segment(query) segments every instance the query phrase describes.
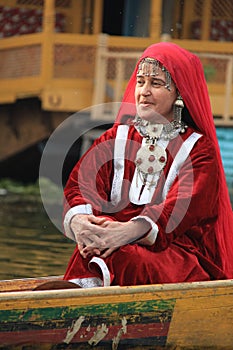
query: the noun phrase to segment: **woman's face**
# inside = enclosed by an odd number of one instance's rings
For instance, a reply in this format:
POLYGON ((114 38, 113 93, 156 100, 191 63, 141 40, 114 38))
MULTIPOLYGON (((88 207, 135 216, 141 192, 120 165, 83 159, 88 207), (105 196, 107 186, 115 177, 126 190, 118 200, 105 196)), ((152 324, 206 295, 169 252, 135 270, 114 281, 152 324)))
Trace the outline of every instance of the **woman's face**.
POLYGON ((165 87, 166 81, 165 72, 160 68, 158 68, 156 76, 150 75, 152 72, 152 66, 150 63, 149 70, 149 75, 144 75, 142 70, 138 72, 137 77, 135 92, 135 97, 137 112, 139 116, 143 119, 151 122, 152 123, 162 123, 171 122, 173 119, 173 106, 175 101, 177 97, 176 87, 173 81, 171 81, 170 86, 170 91, 165 87))

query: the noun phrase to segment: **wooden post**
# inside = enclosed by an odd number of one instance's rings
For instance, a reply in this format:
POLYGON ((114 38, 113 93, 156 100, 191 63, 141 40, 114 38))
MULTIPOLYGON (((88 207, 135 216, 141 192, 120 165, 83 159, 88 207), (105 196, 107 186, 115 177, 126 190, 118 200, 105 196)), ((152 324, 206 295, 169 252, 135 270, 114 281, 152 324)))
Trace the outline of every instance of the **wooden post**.
POLYGON ((106 54, 108 42, 108 35, 106 34, 100 34, 99 37, 97 51, 96 56, 95 73, 94 82, 93 101, 92 103, 93 107, 91 113, 91 118, 94 119, 100 119, 102 114, 104 113, 104 108, 98 108, 94 107, 99 104, 102 104, 102 107, 104 107, 103 105, 105 101, 105 92, 107 81, 107 59, 106 54))
POLYGON ((162 0, 152 0, 151 3, 151 7, 150 24, 150 28, 149 30, 150 34, 150 38, 153 38, 153 40, 158 41, 160 40, 161 30, 161 23, 162 5, 162 0))
POLYGON ((71 16, 72 24, 72 33, 81 33, 82 29, 81 27, 82 25, 82 18, 83 8, 83 4, 81 0, 72 0, 72 4, 70 13, 69 14, 70 18, 71 16))
POLYGON ((201 24, 201 40, 209 40, 210 35, 211 23, 211 14, 212 0, 205 0, 203 3, 203 14, 201 24))
POLYGON ((45 0, 43 11, 43 32, 47 34, 50 34, 54 32, 55 18, 55 0, 45 0))
POLYGON ((93 23, 93 27, 92 34, 99 34, 102 32, 102 28, 103 12, 103 0, 95 0, 94 3, 93 23))
POLYGON ((43 12, 43 40, 42 45, 41 68, 41 74, 43 82, 44 87, 48 86, 53 76, 54 56, 54 38, 55 16, 55 0, 45 0, 43 12))
POLYGON ((225 97, 224 116, 224 121, 228 121, 227 120, 230 116, 230 106, 232 95, 232 86, 233 68, 233 58, 229 58, 227 65, 226 74, 226 84, 225 97))
POLYGON ((195 0, 191 0, 187 1, 184 1, 183 7, 184 5, 182 20, 182 24, 181 35, 180 39, 188 39, 192 38, 192 34, 190 29, 192 21, 196 19, 195 14, 194 7, 195 9, 195 0))

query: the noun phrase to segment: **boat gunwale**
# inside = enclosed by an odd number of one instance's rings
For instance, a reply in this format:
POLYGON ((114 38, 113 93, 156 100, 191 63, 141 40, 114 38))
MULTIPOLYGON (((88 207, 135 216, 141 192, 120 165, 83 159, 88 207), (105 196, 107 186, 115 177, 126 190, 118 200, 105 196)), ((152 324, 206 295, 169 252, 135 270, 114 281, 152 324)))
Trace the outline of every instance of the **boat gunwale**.
MULTIPOLYGON (((147 285, 133 286, 119 286, 101 287, 82 289, 72 289, 50 290, 36 291, 30 290, 14 291, 0 292, 0 301, 2 302, 6 300, 12 300, 50 299, 59 299, 83 297, 94 297, 101 296, 101 297, 113 295, 127 295, 138 294, 136 295, 145 294, 152 294, 168 292, 180 292, 184 293, 188 292, 192 292, 200 290, 216 289, 216 293, 220 288, 229 288, 229 294, 233 294, 233 279, 228 280, 219 280, 211 281, 191 282, 178 283, 160 284, 147 285)), ((4 281, 0 281, 0 283, 4 281)))

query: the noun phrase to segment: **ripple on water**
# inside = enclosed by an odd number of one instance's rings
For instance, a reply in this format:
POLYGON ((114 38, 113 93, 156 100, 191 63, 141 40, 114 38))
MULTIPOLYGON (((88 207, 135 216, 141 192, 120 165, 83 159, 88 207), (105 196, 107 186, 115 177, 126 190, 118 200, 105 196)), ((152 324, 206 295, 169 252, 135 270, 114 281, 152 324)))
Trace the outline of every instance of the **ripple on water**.
POLYGON ((7 204, 2 200, 0 200, 0 246, 1 250, 0 259, 0 279, 8 279, 30 277, 37 277, 53 275, 61 275, 65 272, 67 264, 75 246, 73 242, 65 237, 54 225, 49 219, 43 208, 40 204, 31 202, 19 202, 7 204))

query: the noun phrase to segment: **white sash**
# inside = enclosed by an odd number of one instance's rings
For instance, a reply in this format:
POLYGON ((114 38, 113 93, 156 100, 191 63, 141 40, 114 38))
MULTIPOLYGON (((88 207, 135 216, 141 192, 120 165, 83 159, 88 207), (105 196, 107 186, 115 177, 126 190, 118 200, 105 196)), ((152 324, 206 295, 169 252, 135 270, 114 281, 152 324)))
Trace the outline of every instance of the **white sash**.
POLYGON ((174 159, 165 182, 162 194, 162 198, 164 201, 166 197, 171 186, 175 179, 178 174, 181 167, 189 155, 192 149, 197 141, 202 135, 194 132, 186 139, 180 148, 174 159))
POLYGON ((128 125, 119 125, 117 131, 115 142, 114 153, 114 175, 112 184, 111 195, 111 201, 113 205, 115 205, 119 203, 121 199, 121 194, 124 174, 125 162, 125 148, 127 140, 128 133, 129 127, 128 125))

